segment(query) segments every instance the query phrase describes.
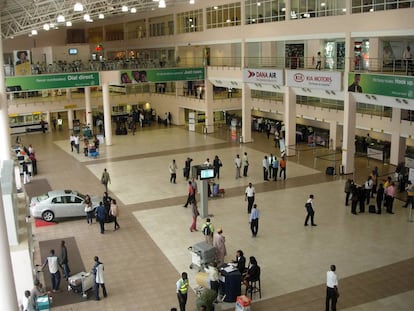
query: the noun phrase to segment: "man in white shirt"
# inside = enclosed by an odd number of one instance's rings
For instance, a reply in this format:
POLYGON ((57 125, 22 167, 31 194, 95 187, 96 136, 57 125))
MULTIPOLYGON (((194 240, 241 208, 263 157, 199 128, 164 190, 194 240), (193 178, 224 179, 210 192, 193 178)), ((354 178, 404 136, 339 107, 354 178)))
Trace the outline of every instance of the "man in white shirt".
POLYGON ((329 311, 330 310, 329 306, 331 305, 331 309, 332 311, 336 311, 336 306, 337 300, 339 296, 338 287, 338 280, 335 270, 336 272, 336 268, 335 264, 330 266, 330 271, 327 272, 327 279, 326 283, 327 285, 326 300, 326 304, 325 311, 329 311))
POLYGON ((49 255, 46 259, 46 260, 40 269, 43 270, 47 264, 48 266, 51 278, 52 288, 52 292, 57 292, 59 289, 61 277, 59 269, 59 259, 55 254, 55 253, 54 249, 51 249, 49 255))
POLYGON ((247 177, 248 168, 249 164, 248 159, 247 152, 244 152, 243 159, 243 177, 247 177))
POLYGON ((310 217, 312 227, 313 226, 317 226, 314 222, 314 217, 315 211, 314 213, 313 202, 314 196, 315 195, 311 194, 305 205, 306 211, 307 211, 307 215, 305 221, 304 226, 308 226, 308 223, 310 217))
POLYGON ((241 160, 239 154, 237 154, 235 159, 234 162, 236 170, 236 179, 240 178, 241 162, 241 160))
POLYGON ((250 218, 249 223, 250 221, 250 226, 252 234, 252 237, 256 237, 258 232, 259 222, 259 211, 257 208, 257 204, 254 204, 252 209, 251 211, 250 218))
POLYGON ((369 205, 371 196, 371 194, 373 187, 373 181, 371 176, 369 176, 364 185, 365 194, 366 200, 366 204, 369 205))
POLYGON ((245 191, 245 201, 249 202, 248 203, 247 210, 248 214, 250 214, 252 209, 255 198, 255 188, 253 187, 251 181, 245 191))
POLYGON ((269 165, 268 161, 268 157, 266 156, 265 155, 262 161, 263 171, 263 173, 264 181, 268 181, 269 180, 268 177, 269 165))

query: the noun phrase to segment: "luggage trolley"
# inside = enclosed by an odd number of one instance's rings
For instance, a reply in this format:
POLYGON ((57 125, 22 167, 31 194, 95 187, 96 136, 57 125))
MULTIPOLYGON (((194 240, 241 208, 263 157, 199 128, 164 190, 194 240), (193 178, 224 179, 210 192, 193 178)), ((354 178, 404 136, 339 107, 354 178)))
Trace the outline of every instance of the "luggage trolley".
POLYGON ((215 261, 215 247, 203 241, 195 244, 191 247, 191 245, 188 249, 190 252, 192 259, 191 263, 189 267, 191 269, 193 269, 194 265, 198 267, 198 271, 201 271, 207 264, 215 261))
POLYGON ((87 298, 87 291, 88 291, 94 287, 94 280, 95 276, 93 273, 81 272, 76 274, 69 277, 68 282, 68 291, 72 290, 76 293, 82 293, 82 298, 87 298))

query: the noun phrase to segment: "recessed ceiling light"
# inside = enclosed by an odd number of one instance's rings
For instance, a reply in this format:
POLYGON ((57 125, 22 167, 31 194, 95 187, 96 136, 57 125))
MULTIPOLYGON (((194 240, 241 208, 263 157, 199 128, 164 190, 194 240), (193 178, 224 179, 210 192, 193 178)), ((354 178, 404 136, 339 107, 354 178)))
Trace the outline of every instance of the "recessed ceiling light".
POLYGON ((83 11, 83 7, 82 3, 78 2, 76 4, 75 2, 74 9, 72 9, 76 12, 81 12, 83 11))

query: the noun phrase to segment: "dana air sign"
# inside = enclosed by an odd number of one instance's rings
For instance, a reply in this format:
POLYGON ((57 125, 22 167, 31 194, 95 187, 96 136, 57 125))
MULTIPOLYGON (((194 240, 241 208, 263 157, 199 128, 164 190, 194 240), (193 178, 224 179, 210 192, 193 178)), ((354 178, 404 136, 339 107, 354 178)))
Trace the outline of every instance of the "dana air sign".
POLYGON ((271 69, 244 69, 243 72, 243 82, 248 83, 256 83, 271 84, 276 85, 283 86, 283 70, 271 69))
POLYGON ((342 87, 342 73, 338 72, 333 72, 314 70, 286 70, 286 85, 290 87, 294 87, 316 89, 320 89, 334 91, 341 91, 342 87))

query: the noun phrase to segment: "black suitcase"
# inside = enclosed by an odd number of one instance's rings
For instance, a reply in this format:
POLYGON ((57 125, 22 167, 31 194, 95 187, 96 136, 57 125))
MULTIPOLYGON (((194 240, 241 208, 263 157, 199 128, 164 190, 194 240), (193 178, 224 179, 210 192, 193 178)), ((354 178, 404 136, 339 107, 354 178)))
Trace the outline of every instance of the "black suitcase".
POLYGON ((335 171, 334 167, 327 167, 326 170, 326 175, 334 175, 334 171, 335 171))
POLYGON ((376 206, 374 205, 369 205, 369 213, 376 213, 376 206))

